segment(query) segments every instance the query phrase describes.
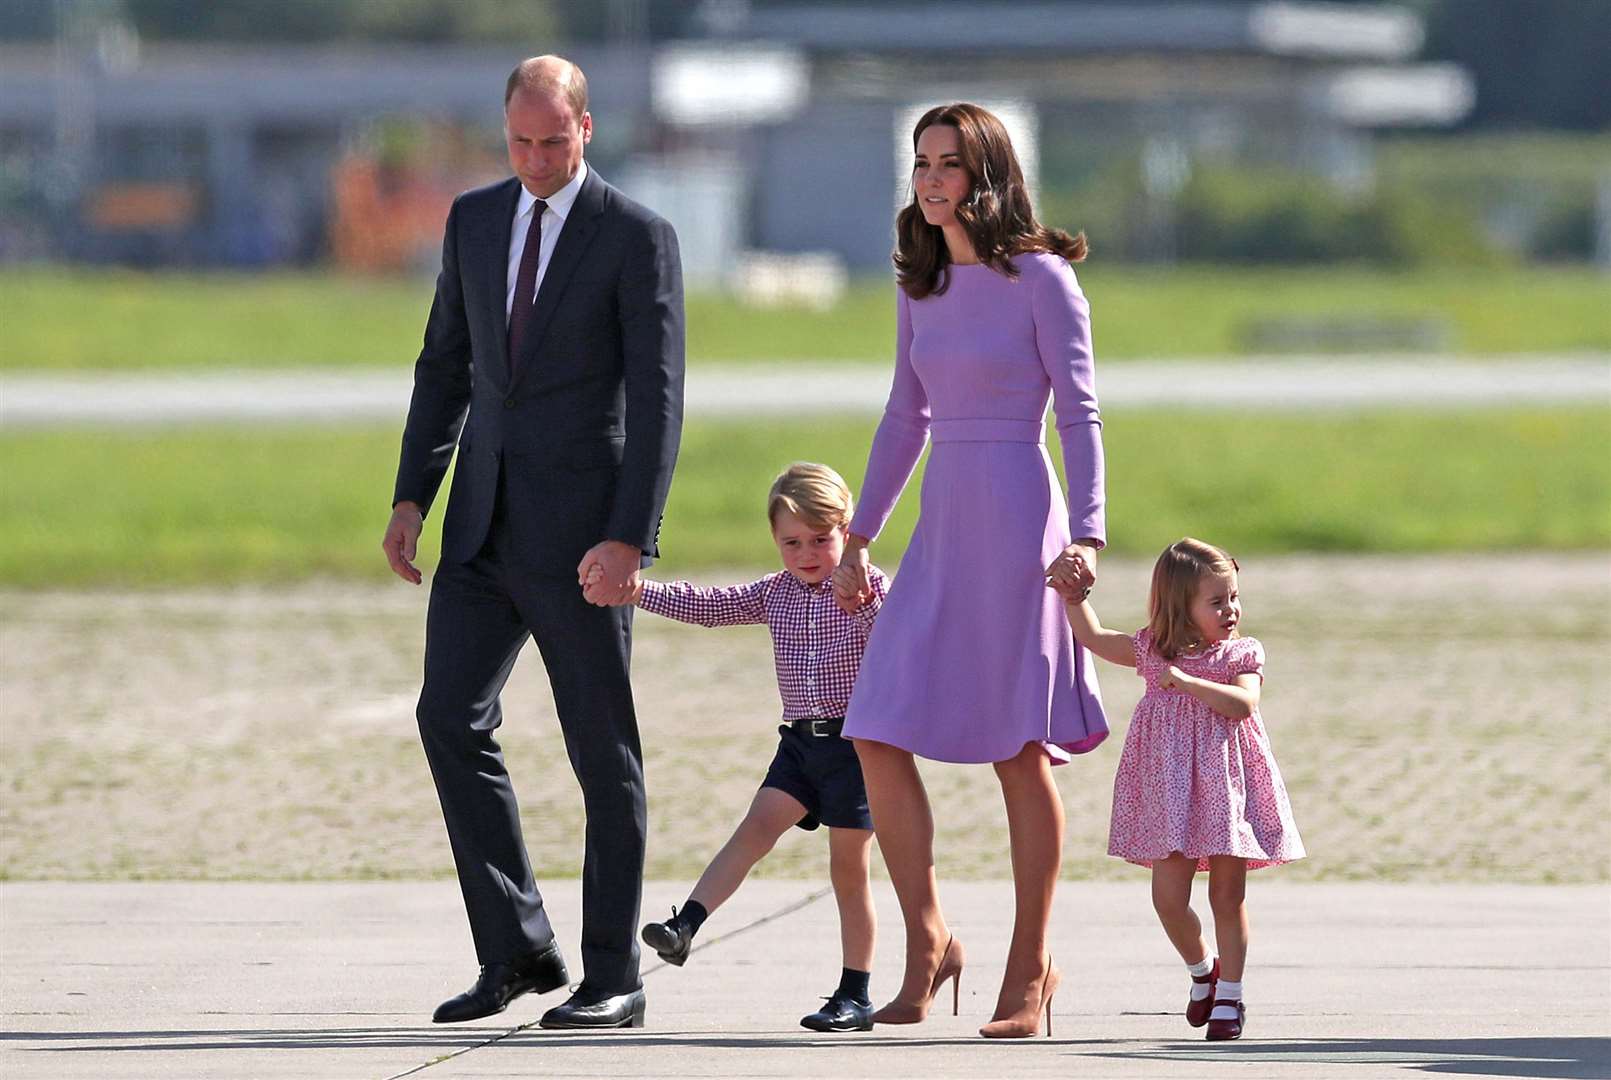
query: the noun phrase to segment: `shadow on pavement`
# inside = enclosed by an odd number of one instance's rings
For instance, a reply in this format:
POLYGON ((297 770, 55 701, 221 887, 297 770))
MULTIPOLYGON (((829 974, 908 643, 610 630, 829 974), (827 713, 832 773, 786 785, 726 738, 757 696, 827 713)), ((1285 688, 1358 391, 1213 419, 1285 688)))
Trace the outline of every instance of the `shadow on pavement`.
POLYGON ((496 1044, 507 1049, 541 1046, 546 1051, 642 1047, 770 1050, 784 1047, 842 1051, 850 1046, 918 1048, 976 1046, 1052 1047, 1080 1057, 1188 1063, 1238 1061, 1249 1064, 1290 1064, 1301 1069, 1327 1065, 1374 1065, 1453 1076, 1531 1077, 1547 1080, 1600 1080, 1611 1075, 1611 1037, 1568 1037, 1443 1039, 1324 1039, 1300 1041, 1242 1041, 1222 1044, 1121 1041, 1082 1039, 1027 1040, 990 1044, 973 1037, 927 1039, 856 1033, 828 1037, 779 1031, 724 1034, 705 1032, 551 1032, 522 1028, 361 1027, 328 1029, 155 1030, 137 1031, 15 1031, 0 1033, 0 1042, 43 1044, 17 1048, 39 1052, 140 1052, 413 1048, 443 1054, 496 1044))
POLYGON ((454 1029, 432 1027, 377 1027, 363 1028, 148 1030, 110 1031, 0 1031, 0 1043, 41 1043, 45 1045, 18 1048, 39 1051, 142 1051, 286 1049, 358 1049, 416 1047, 444 1050, 479 1046, 506 1035, 508 1030, 494 1027, 454 1029))
POLYGON ((1535 1038, 1408 1039, 1324 1039, 1309 1041, 1242 1041, 1218 1044, 1177 1044, 1150 1050, 1099 1053, 1093 1056, 1189 1062, 1234 1058, 1250 1063, 1288 1062, 1297 1065, 1347 1065, 1379 1064, 1432 1073, 1466 1076, 1529 1077, 1547 1080, 1600 1080, 1611 1075, 1611 1037, 1539 1037, 1535 1038))
MULTIPOLYGON (((0 1033, 0 1042, 45 1044, 17 1048, 36 1051, 153 1052, 279 1049, 323 1050, 393 1048, 418 1048, 444 1052, 498 1045, 505 1048, 542 1046, 545 1052, 564 1049, 595 1050, 608 1047, 664 1047, 724 1049, 843 1049, 848 1045, 911 1048, 992 1045, 974 1036, 926 1038, 882 1036, 864 1031, 825 1036, 801 1030, 721 1033, 650 1030, 634 1033, 619 1031, 544 1031, 535 1027, 512 1029, 494 1027, 447 1029, 438 1027, 384 1028, 97 1031, 13 1031, 0 1033)), ((1068 1039, 1021 1040, 1016 1045, 1063 1046, 1076 1045, 1068 1039)), ((1114 1042, 1085 1039, 1079 1041, 1109 1047, 1114 1042)))

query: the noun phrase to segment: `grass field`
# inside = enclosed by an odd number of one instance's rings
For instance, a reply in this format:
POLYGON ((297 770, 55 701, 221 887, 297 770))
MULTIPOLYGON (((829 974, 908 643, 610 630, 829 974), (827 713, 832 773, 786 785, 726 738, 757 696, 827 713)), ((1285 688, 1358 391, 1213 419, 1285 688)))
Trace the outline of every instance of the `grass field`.
MULTIPOLYGON (((1524 412, 1253 415, 1227 435, 1225 418, 1205 413, 1109 413, 1105 433, 1111 546, 1118 553, 1145 555, 1188 532, 1241 551, 1425 552, 1518 549, 1578 550, 1611 548, 1611 409, 1524 412)), ((397 429, 310 427, 0 432, 0 513, 8 525, 0 554, 0 585, 24 587, 272 582, 321 577, 382 578, 387 572, 377 546, 386 519, 398 446, 397 429)), ((875 421, 868 418, 830 423, 700 423, 688 427, 661 540, 667 556, 656 573, 677 574, 717 566, 764 566, 775 560, 760 507, 775 471, 794 459, 826 460, 859 484, 875 421)), ((911 530, 917 504, 915 479, 874 554, 893 568, 911 530)), ((432 516, 422 558, 434 562, 438 515, 432 516)))
MULTIPOLYGON (((417 354, 432 287, 428 279, 367 279, 320 274, 202 275, 17 269, 0 271, 5 319, 0 371, 177 369, 323 366, 407 366, 417 354), (86 318, 84 297, 95 296, 94 318, 86 318)), ((1583 269, 1524 268, 1504 271, 1388 273, 1349 268, 1256 270, 1222 268, 1142 269, 1093 261, 1079 271, 1092 302, 1096 348, 1103 361, 1140 357, 1238 355, 1249 351, 1249 328, 1268 320, 1425 320, 1445 331, 1448 351, 1473 355, 1611 349, 1611 312, 1606 275, 1583 269)), ((688 354, 697 361, 816 360, 887 361, 893 342, 893 284, 870 278, 859 282, 835 308, 821 312, 746 308, 718 294, 693 294, 688 301, 688 354)))

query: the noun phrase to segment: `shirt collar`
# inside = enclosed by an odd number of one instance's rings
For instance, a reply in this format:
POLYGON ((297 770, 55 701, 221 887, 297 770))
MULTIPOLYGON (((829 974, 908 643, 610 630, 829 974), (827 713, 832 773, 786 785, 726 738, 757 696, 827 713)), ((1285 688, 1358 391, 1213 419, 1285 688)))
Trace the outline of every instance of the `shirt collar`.
POLYGON ((804 582, 786 569, 783 574, 797 591, 809 594, 819 592, 825 589, 831 589, 832 585, 831 578, 814 584, 804 582))
MULTIPOLYGON (((580 164, 576 173, 570 181, 544 201, 548 210, 557 215, 562 223, 566 220, 579 194, 580 189, 586 178, 588 169, 584 158, 580 164)), ((517 218, 528 219, 537 198, 522 185, 517 206, 517 218)))

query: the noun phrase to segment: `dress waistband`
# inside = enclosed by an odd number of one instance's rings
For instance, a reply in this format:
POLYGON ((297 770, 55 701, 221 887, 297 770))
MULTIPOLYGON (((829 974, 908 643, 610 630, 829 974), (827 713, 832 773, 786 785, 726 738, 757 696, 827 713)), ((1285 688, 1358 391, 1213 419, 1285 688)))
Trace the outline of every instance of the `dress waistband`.
POLYGON ((1009 442, 1044 443, 1044 421, 988 418, 960 418, 956 419, 931 420, 930 434, 932 442, 1009 442))

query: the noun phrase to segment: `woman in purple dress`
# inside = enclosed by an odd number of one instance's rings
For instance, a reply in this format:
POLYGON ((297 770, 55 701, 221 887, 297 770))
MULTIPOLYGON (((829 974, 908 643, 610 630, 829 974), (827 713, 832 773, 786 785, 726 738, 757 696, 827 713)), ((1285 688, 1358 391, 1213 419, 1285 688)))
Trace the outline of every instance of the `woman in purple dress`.
POLYGON ((1103 461, 1086 303, 1070 264, 1085 257, 1085 240, 1037 223, 1008 134, 994 114, 964 102, 931 109, 914 130, 913 200, 897 217, 898 331, 894 385, 872 447, 861 504, 834 584, 843 604, 853 605, 868 591, 866 546, 878 536, 925 447, 934 443, 922 486, 919 522, 867 649, 842 732, 854 741, 863 767, 874 827, 906 920, 907 953, 901 992, 873 1016, 876 1023, 919 1023, 946 979, 958 980, 964 957, 939 905, 933 862, 933 817, 914 757, 994 765, 1006 803, 1016 897, 1014 930, 994 1018, 980 1030, 987 1038, 1035 1035, 1059 981, 1045 944, 1063 837, 1063 808, 1049 769, 1097 746, 1108 734, 1091 656, 1074 643, 1059 597, 1045 585, 1045 569, 1064 552, 1080 553, 1091 568, 1104 541, 1103 461), (1043 440, 1047 399, 1052 399, 1070 489, 1066 504, 1043 440))

